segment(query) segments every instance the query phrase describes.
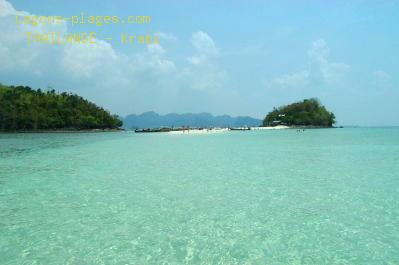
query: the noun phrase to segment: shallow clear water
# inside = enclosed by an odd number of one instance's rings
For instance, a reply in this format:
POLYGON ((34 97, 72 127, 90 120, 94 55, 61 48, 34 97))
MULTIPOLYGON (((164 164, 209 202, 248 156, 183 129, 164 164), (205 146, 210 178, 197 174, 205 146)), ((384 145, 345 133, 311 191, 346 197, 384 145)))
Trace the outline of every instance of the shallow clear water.
POLYGON ((0 134, 0 264, 399 264, 399 128, 357 128, 353 129, 323 129, 298 132, 291 130, 232 132, 208 135, 188 135, 109 133, 0 134))

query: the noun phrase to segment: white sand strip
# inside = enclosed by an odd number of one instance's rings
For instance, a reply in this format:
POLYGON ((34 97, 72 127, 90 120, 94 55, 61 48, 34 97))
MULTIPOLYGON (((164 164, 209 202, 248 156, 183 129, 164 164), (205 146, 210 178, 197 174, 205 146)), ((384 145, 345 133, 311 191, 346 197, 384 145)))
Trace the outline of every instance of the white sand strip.
POLYGON ((291 128, 289 126, 279 125, 278 126, 268 127, 251 127, 251 130, 274 130, 283 129, 287 129, 291 128))
POLYGON ((226 128, 222 128, 220 129, 201 129, 203 130, 195 129, 183 130, 175 131, 171 131, 167 133, 174 134, 205 134, 216 133, 225 132, 229 130, 226 128))

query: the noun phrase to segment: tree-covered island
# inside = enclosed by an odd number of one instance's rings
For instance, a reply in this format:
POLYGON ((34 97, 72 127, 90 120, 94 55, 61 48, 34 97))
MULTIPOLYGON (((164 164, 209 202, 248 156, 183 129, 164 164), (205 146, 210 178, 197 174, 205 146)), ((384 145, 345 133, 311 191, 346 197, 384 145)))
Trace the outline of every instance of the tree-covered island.
POLYGON ((335 122, 335 115, 327 110, 317 99, 313 98, 309 99, 306 99, 301 102, 294 103, 276 108, 273 109, 273 111, 269 112, 263 121, 263 126, 274 126, 278 125, 297 126, 303 126, 326 127, 332 127, 335 122))
POLYGON ((8 86, 0 85, 0 131, 30 131, 73 130, 116 129, 122 126, 122 122, 116 115, 112 115, 107 111, 91 102, 77 95, 68 93, 58 93, 54 90, 44 91, 40 89, 35 90, 25 86, 8 86))

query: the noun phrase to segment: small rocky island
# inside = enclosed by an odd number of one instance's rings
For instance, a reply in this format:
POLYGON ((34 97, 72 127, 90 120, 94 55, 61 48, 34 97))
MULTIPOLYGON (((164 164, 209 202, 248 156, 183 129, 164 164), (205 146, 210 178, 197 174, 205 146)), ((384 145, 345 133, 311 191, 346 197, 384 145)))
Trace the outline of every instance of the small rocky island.
POLYGON ((41 89, 35 90, 26 86, 8 86, 0 85, 0 131, 70 131, 93 130, 115 130, 122 126, 122 122, 116 115, 112 115, 107 111, 91 102, 77 95, 68 93, 58 93, 54 90, 42 91, 41 89))
POLYGON ((287 126, 310 127, 332 127, 335 122, 335 115, 327 110, 316 98, 312 98, 310 99, 306 99, 301 102, 294 103, 276 108, 269 112, 263 121, 263 126, 272 126, 283 125, 287 126))

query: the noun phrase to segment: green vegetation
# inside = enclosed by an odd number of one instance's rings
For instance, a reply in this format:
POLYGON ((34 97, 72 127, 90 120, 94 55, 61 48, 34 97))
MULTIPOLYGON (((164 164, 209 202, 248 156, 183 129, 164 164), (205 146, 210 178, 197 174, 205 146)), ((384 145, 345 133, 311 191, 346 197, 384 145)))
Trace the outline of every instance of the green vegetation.
POLYGON ((122 126, 122 122, 114 114, 113 116, 107 111, 101 108, 77 95, 66 93, 57 93, 53 90, 44 92, 39 89, 35 90, 25 86, 9 86, 0 85, 0 131, 7 131, 42 130, 76 130, 99 129, 115 129, 122 126))
POLYGON ((312 98, 313 99, 306 99, 301 102, 299 102, 273 109, 273 111, 269 112, 265 118, 263 122, 263 126, 287 125, 290 126, 310 126, 327 127, 331 127, 335 122, 335 115, 331 112, 327 111, 325 107, 316 99, 312 98))

